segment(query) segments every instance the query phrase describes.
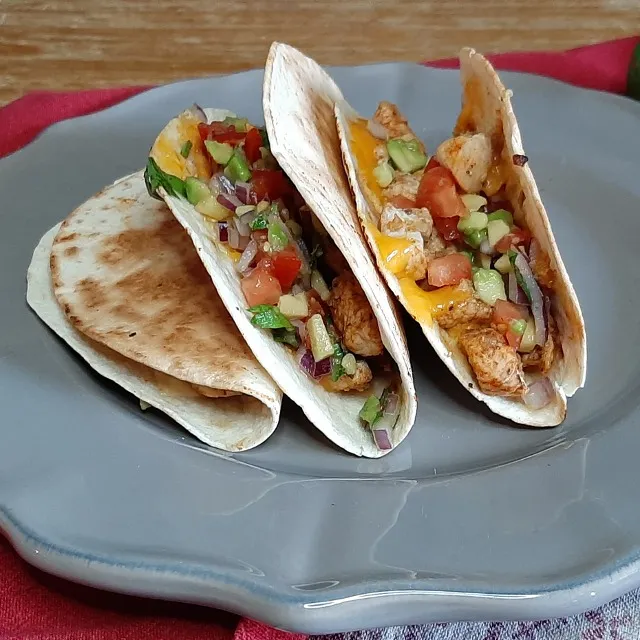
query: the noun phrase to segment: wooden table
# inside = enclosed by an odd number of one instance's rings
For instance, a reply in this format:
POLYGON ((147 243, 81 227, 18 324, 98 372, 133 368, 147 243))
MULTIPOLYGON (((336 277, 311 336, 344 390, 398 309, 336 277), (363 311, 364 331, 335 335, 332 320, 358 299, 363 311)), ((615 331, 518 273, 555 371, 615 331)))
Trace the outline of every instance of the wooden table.
POLYGON ((462 45, 471 45, 484 52, 524 49, 563 48, 637 33, 640 22, 640 3, 635 0, 335 0, 124 0, 0 0, 0 105, 36 89, 73 89, 167 82, 174 79, 228 72, 261 66, 271 41, 280 40, 295 45, 326 64, 349 64, 389 60, 415 61, 454 55, 462 45))

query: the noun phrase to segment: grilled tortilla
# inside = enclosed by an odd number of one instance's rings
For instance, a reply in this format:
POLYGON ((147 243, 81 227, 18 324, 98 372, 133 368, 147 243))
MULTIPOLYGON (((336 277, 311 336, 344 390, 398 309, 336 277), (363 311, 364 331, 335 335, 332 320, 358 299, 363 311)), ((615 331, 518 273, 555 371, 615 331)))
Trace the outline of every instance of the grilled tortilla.
POLYGON ((161 410, 206 444, 228 451, 242 451, 256 446, 268 438, 278 423, 282 394, 252 355, 214 290, 188 237, 165 206, 148 196, 141 171, 121 179, 94 196, 43 237, 36 249, 28 273, 27 301, 41 319, 96 370, 146 403, 161 410))
MULTIPOLYGON (((363 231, 386 282, 408 312, 419 322, 427 339, 460 383, 494 412, 522 424, 541 427, 558 425, 566 416, 566 399, 584 385, 586 370, 586 334, 580 307, 557 247, 548 218, 526 158, 511 101, 511 92, 506 90, 489 62, 470 48, 460 54, 463 105, 452 137, 439 146, 432 161, 396 106, 382 102, 371 122, 359 116, 343 101, 335 109, 345 167, 350 181, 363 231)), ((301 90, 311 92, 313 87, 302 84, 301 90)))

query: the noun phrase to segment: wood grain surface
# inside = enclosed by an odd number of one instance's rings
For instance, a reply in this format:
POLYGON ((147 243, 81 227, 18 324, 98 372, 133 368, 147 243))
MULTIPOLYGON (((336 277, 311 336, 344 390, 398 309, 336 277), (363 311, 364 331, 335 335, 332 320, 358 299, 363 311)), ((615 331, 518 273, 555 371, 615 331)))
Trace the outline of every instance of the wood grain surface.
POLYGON ((636 0, 360 0, 225 0, 48 0, 0 0, 0 105, 34 89, 62 90, 127 85, 162 83, 181 78, 223 73, 261 66, 272 40, 288 41, 326 64, 352 64, 389 60, 416 61, 454 55, 462 45, 471 45, 484 52, 531 49, 558 49, 633 34, 640 25, 640 3, 636 0))

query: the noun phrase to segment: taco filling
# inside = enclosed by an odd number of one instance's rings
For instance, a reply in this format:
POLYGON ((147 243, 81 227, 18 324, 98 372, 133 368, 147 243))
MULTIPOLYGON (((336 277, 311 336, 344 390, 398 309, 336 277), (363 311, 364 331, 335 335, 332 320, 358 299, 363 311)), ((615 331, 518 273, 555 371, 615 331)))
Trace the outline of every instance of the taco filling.
MULTIPOLYGON (((361 184, 378 220, 375 227, 368 223, 386 267, 397 276, 411 313, 421 322, 436 322, 448 344, 457 346, 466 357, 481 392, 519 398, 534 410, 548 405, 555 393, 547 375, 560 348, 550 300, 554 290, 555 275, 547 256, 522 222, 510 198, 502 135, 491 136, 471 130, 463 110, 452 137, 441 144, 431 158, 396 106, 383 101, 370 121, 359 119, 350 123, 351 146, 358 166, 361 184)), ((514 156, 509 160, 522 167, 527 161, 526 156, 514 156)))
POLYGON ((212 238, 234 261, 252 324, 270 333, 273 339, 296 353, 297 364, 314 382, 333 392, 372 391, 359 414, 363 423, 372 430, 379 449, 392 448, 385 426, 392 428, 399 412, 398 394, 395 385, 395 364, 384 348, 377 321, 366 296, 343 256, 272 156, 266 131, 243 118, 227 117, 222 121, 208 123, 195 107, 179 116, 168 141, 159 138, 151 151, 146 173, 148 188, 153 196, 159 185, 186 199, 206 219, 212 238))

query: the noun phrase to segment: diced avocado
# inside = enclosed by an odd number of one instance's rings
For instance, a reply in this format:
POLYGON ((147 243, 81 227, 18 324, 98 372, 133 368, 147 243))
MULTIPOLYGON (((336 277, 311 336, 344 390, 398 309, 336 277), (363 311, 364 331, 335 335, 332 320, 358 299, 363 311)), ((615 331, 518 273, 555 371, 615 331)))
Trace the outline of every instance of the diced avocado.
POLYGON ((383 412, 379 398, 374 395, 368 397, 359 413, 360 418, 371 427, 379 420, 383 412))
POLYGON ((188 177, 185 181, 185 185, 186 197, 190 204, 195 205, 204 200, 212 196, 211 191, 205 183, 197 178, 193 177, 188 177))
POLYGON ((247 162, 237 149, 234 150, 232 155, 228 162, 224 172, 227 177, 234 182, 248 182, 252 175, 247 162))
POLYGON ((215 162, 222 165, 226 165, 230 160, 233 155, 233 147, 226 143, 222 143, 211 140, 205 141, 205 145, 209 153, 215 162))
POLYGON ((307 329, 311 346, 311 350, 315 361, 318 362, 334 354, 334 349, 333 342, 327 331, 322 318, 321 314, 314 314, 309 319, 306 324, 307 329))
POLYGON ((311 286, 320 296, 323 301, 327 301, 330 296, 330 291, 324 279, 318 270, 314 269, 311 274, 311 286))
POLYGON ((274 221, 268 225, 268 241, 273 251, 274 252, 278 252, 284 249, 289 243, 289 238, 286 233, 281 222, 274 221))
POLYGON ((479 268, 473 274, 473 281, 474 287, 479 298, 487 304, 494 305, 497 299, 507 300, 504 284, 502 277, 497 271, 491 269, 479 268))
POLYGON ((524 334, 527 326, 527 321, 521 318, 520 319, 512 320, 509 326, 511 331, 515 334, 520 336, 524 334))
POLYGON ((505 236, 510 232, 510 227, 507 223, 502 220, 493 220, 487 223, 487 231, 489 244, 493 247, 505 236))
POLYGON ((341 359, 341 365, 344 369, 346 374, 352 376, 356 373, 357 367, 357 362, 355 357, 352 353, 348 353, 341 359))
POLYGON ((458 221, 457 229, 466 234, 472 231, 486 229, 488 221, 487 214, 479 211, 473 211, 458 221))
POLYGON ((518 351, 525 353, 529 353, 535 348, 536 344, 536 340, 535 323, 533 317, 529 317, 527 324, 525 329, 519 346, 518 351))
POLYGON ((464 237, 465 242, 470 246, 475 249, 479 248, 483 240, 487 238, 487 232, 486 228, 481 230, 473 230, 465 234, 464 237))
POLYGON ((209 196, 195 205, 196 211, 205 216, 213 219, 217 221, 221 221, 227 219, 233 215, 233 212, 217 202, 216 198, 211 195, 209 196))
POLYGON ((468 211, 478 211, 482 207, 487 205, 487 200, 485 197, 475 194, 462 194, 461 198, 465 205, 468 211))
POLYGON ((387 141, 386 146, 390 157, 397 169, 404 173, 411 173, 423 168, 426 164, 428 159, 426 154, 422 150, 417 139, 407 141, 399 138, 395 138, 387 141))
POLYGON ((307 299, 304 293, 294 295, 288 294, 280 296, 278 307, 281 313, 288 318, 298 319, 307 317, 309 312, 307 299))
POLYGON ((511 262, 507 254, 504 254, 497 259, 494 265, 494 268, 504 275, 512 271, 512 267, 511 262))
POLYGON ((509 227, 513 226, 513 215, 508 211, 504 209, 500 209, 488 214, 488 220, 490 221, 501 220, 505 222, 509 227))
POLYGON ((384 162, 376 167, 373 171, 374 176, 378 184, 381 188, 385 188, 390 185, 394 177, 394 173, 392 168, 388 162, 384 162))

